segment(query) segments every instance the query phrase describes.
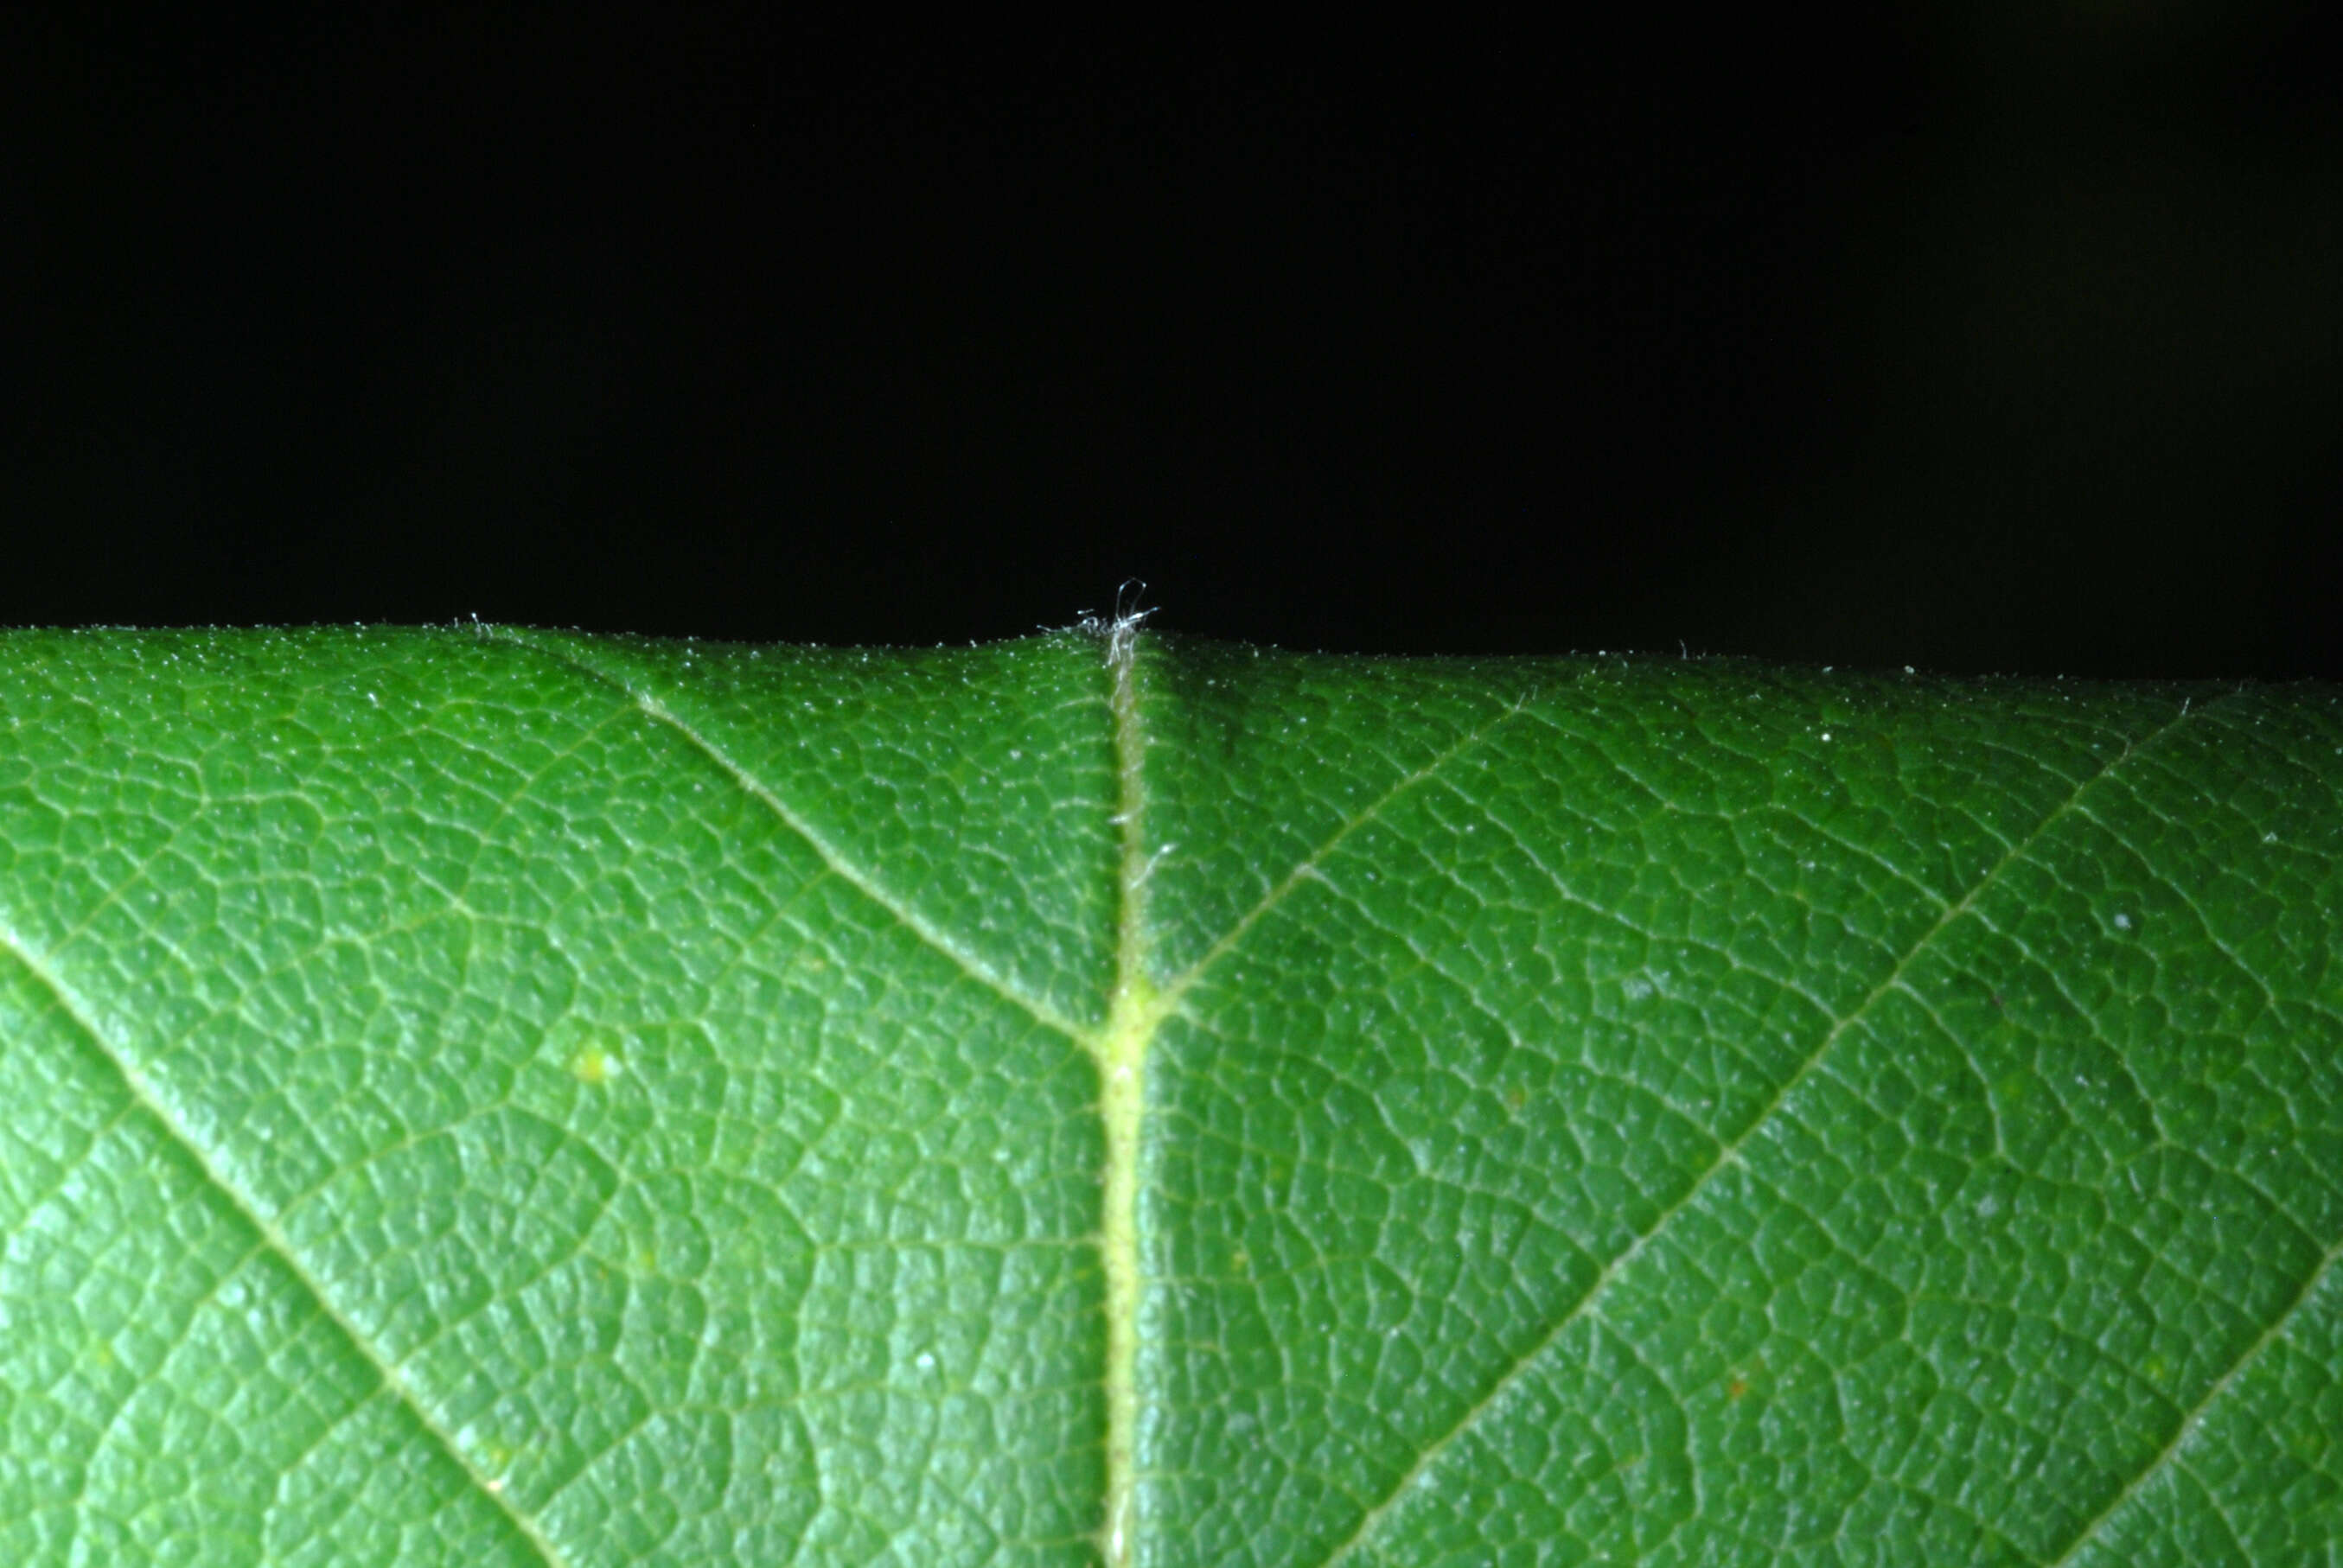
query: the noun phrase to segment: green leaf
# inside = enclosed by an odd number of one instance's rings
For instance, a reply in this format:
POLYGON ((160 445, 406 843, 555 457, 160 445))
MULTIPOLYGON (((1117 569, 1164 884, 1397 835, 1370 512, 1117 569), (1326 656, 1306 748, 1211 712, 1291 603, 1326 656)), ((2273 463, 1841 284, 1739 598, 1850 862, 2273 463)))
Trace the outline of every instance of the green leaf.
POLYGON ((1565 1563, 2284 1564, 2343 1560, 2343 714, 2331 689, 2140 689, 1838 676, 1699 660, 1345 660, 1142 638, 1128 624, 975 649, 886 653, 659 643, 503 630, 10 635, 0 648, 0 1560, 13 1563, 1565 1563))

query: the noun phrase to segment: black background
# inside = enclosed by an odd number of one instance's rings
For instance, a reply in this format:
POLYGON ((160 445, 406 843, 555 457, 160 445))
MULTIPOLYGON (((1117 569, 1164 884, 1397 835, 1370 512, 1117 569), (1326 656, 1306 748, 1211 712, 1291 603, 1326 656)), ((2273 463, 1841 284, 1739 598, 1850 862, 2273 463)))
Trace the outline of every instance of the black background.
POLYGON ((1946 671, 2272 677, 2342 674, 2343 78, 2318 7, 2047 0, 1761 17, 1725 35, 1704 11, 1635 36, 1468 35, 1447 20, 1372 36, 1182 31, 1114 36, 822 33, 780 6, 429 13, 338 5, 266 28, 100 6, 0 13, 0 528, 15 538, 0 624, 493 620, 749 639, 912 643, 1013 636, 1104 608, 1136 577, 1168 628, 1309 647, 1399 651, 1702 650, 1946 671))

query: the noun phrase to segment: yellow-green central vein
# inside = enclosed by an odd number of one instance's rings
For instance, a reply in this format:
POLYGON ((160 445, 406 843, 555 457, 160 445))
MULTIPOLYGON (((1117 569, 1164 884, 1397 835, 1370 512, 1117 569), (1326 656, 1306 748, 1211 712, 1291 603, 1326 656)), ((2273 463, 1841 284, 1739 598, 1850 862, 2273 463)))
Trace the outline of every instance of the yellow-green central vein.
POLYGON ((1099 1062, 1107 1154, 1100 1242, 1107 1284, 1109 1427, 1107 1497, 1101 1548, 1110 1568, 1128 1568, 1134 1547, 1139 1403, 1138 1366, 1143 1278, 1139 1250, 1140 1164, 1145 1111, 1145 1065, 1150 1044, 1164 1021, 1179 1010, 1188 990, 1356 830, 1523 711, 1531 699, 1521 698, 1393 784, 1366 808, 1350 817, 1187 969, 1160 982, 1146 967, 1151 945, 1144 905, 1150 872, 1168 846, 1150 847, 1146 837, 1144 757, 1147 742, 1139 709, 1136 663, 1138 617, 1125 617, 1101 628, 1106 638, 1120 841, 1116 974, 1108 1018, 1101 1030, 1074 1035, 1099 1062))
POLYGON ((1147 1048, 1173 1000, 1160 993, 1146 971, 1145 884, 1152 860, 1144 832, 1144 735, 1139 712, 1136 674, 1137 617, 1124 617, 1106 629, 1120 839, 1116 982, 1106 1026, 1098 1035, 1084 1037, 1100 1067, 1106 1151, 1100 1244, 1106 1283, 1108 1433, 1104 1556, 1116 1568, 1131 1562, 1137 1460, 1138 1365, 1141 1281, 1138 1241, 1139 1176, 1147 1048))

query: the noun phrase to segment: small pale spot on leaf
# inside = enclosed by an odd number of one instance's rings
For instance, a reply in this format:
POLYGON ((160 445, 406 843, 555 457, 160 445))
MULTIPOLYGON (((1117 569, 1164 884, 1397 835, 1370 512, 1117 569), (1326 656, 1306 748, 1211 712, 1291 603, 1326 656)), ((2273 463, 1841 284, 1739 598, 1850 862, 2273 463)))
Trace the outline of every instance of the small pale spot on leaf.
POLYGON ((582 1047, 570 1060, 569 1070, 580 1081, 590 1086, 599 1086, 623 1074, 625 1068, 624 1059, 615 1051, 597 1043, 582 1047))

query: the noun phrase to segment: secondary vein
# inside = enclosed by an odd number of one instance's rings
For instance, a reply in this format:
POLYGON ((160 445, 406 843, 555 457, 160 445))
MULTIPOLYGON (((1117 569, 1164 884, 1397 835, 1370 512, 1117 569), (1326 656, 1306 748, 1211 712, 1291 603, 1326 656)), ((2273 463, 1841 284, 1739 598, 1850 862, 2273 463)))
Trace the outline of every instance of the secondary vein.
POLYGON ((1532 691, 1470 730, 1426 761, 1394 781, 1368 805, 1342 820, 1333 832, 1304 857, 1186 969, 1164 982, 1160 989, 1160 1010, 1167 1014, 1175 1009, 1191 987, 1306 879, 1320 874, 1320 869, 1352 835, 1383 814, 1388 809, 1523 711, 1536 694, 1532 691))
POLYGON ((1723 1143, 1706 1169, 1624 1250, 1602 1265, 1590 1287, 1486 1387, 1480 1398, 1423 1449, 1410 1467, 1375 1503, 1322 1563, 1322 1568, 1336 1568, 1361 1549, 1453 1443, 1503 1401, 1528 1370, 1553 1350, 1571 1324, 1599 1312, 1599 1300, 1669 1223, 1698 1199, 1722 1170, 1735 1161, 1825 1057, 1838 1039, 1889 991, 1902 986, 1908 968, 2012 866, 2026 858, 2054 826, 2078 809, 2078 803, 2125 763, 2163 739, 2189 716, 2187 708, 2077 783, 2062 801, 1989 868, 1906 950, 1885 977, 1827 1031, 1750 1120, 1723 1143))
POLYGON ((2185 1464, 2182 1454, 2192 1436, 2202 1428, 2214 1408, 2270 1345, 2278 1340, 2304 1306, 2311 1301, 2327 1274, 2343 1257, 2343 1237, 2339 1237, 2306 1277, 2296 1295, 2188 1410, 2181 1414, 2165 1445, 2078 1530, 2064 1550, 2047 1563, 2047 1568, 2064 1568, 2098 1538, 2099 1532, 2160 1476, 2185 1464))
POLYGON ((121 1081, 127 1095, 191 1161, 211 1188, 250 1227, 266 1251, 282 1262, 320 1312, 357 1354, 373 1369, 383 1389, 412 1415, 419 1427, 496 1509, 548 1568, 561 1568, 563 1557, 534 1520, 518 1510, 499 1482, 485 1473, 402 1375, 397 1364, 383 1357, 336 1302, 279 1228, 229 1181, 173 1110, 98 1028, 84 1002, 16 931, 0 926, 0 949, 49 993, 60 1010, 121 1081))
POLYGON ((649 690, 567 652, 500 628, 484 633, 488 638, 531 650, 620 694, 648 719, 675 733, 724 773, 735 786, 766 808, 834 874, 924 944, 970 977, 1051 1030, 1089 1044, 1091 1030, 1061 1013, 1042 999, 1026 993, 998 970, 920 913, 915 908, 845 854, 799 811, 718 744, 649 690))

